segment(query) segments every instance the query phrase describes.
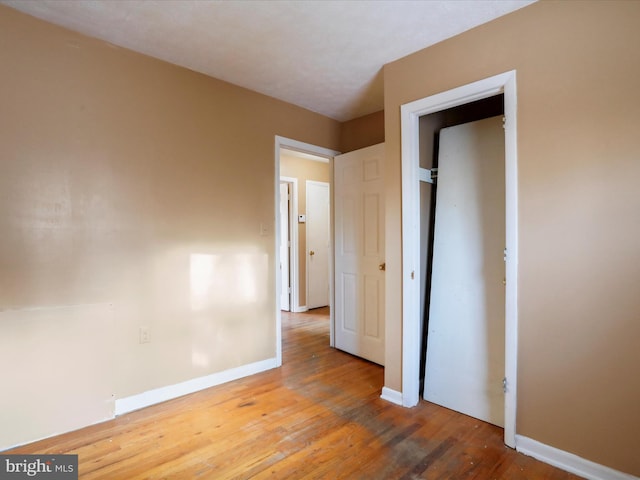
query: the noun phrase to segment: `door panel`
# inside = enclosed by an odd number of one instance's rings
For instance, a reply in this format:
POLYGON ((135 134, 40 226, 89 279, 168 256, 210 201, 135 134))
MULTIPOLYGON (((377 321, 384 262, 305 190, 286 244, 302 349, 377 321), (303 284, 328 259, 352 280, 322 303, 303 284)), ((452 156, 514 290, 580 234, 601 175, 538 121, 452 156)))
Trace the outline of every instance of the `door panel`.
MULTIPOLYGON (((358 331, 357 326, 357 306, 356 302, 341 301, 341 317, 340 322, 341 330, 347 334, 357 335, 358 331)), ((341 288, 339 289, 343 298, 350 298, 352 299, 357 297, 357 276, 354 274, 345 273, 343 272, 340 277, 341 288)), ((345 344, 344 340, 337 340, 337 348, 344 349, 345 344)))
POLYGON ((429 315, 424 399, 500 426, 504 425, 504 399, 502 385, 504 374, 504 266, 503 252, 505 243, 504 136, 501 116, 441 130, 436 199, 431 297, 429 315))
POLYGON ((364 306, 365 310, 364 315, 364 333, 365 337, 374 338, 380 338, 380 318, 379 303, 381 282, 376 278, 372 278, 370 275, 364 278, 364 306))
POLYGON ((330 236, 330 199, 329 184, 324 182, 306 181, 306 206, 307 216, 306 231, 307 253, 307 308, 316 308, 329 305, 329 258, 330 236))
POLYGON ((384 143, 335 157, 334 162, 335 216, 335 344, 337 348, 380 364, 384 364, 384 270, 379 267, 384 264, 384 156, 384 143))
POLYGON ((365 194, 363 198, 364 241, 364 252, 366 256, 377 256, 381 251, 379 243, 380 239, 379 231, 381 231, 380 220, 383 216, 381 211, 382 205, 380 204, 381 196, 378 192, 374 194, 365 194))
POLYGON ((290 246, 289 223, 289 184, 284 182, 280 184, 280 257, 281 279, 281 310, 290 311, 290 306, 290 246))

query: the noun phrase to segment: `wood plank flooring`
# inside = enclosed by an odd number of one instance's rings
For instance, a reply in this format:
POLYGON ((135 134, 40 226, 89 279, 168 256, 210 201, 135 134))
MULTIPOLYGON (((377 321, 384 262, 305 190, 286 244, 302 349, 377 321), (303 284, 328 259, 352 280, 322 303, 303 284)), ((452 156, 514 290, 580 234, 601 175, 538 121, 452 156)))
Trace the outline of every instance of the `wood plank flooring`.
POLYGON ((572 480, 580 478, 519 454, 503 445, 502 429, 423 401, 414 409, 405 409, 378 398, 384 381, 382 367, 329 348, 328 309, 320 309, 304 314, 283 313, 283 367, 183 397, 119 417, 114 420, 24 446, 5 453, 74 453, 79 455, 80 479, 377 479, 527 479, 572 480))

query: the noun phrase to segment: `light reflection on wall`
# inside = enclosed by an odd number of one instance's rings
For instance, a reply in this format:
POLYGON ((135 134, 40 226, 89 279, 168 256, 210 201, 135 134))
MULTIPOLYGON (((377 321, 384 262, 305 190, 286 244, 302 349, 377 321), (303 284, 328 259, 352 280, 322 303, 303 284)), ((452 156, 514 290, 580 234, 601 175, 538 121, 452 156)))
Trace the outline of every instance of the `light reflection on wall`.
POLYGON ((207 368, 210 364, 210 360, 209 356, 206 352, 194 349, 191 356, 192 362, 194 366, 202 368, 207 368))
POLYGON ((268 255, 264 253, 249 253, 197 254, 190 254, 190 302, 192 311, 199 311, 226 306, 253 305, 266 301, 267 281, 268 255), (259 288, 262 283, 263 288, 259 288))

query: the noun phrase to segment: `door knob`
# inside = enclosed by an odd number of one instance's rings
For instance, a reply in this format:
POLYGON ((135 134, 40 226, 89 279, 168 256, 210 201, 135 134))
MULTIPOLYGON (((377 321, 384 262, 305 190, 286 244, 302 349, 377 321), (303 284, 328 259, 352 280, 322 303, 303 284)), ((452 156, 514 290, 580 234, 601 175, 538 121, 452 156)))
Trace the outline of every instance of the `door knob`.
POLYGON ((378 268, 379 268, 380 271, 385 271, 386 269, 386 263, 381 263, 378 268))
POLYGON ((312 250, 310 252, 311 257, 312 256, 316 253, 312 250))

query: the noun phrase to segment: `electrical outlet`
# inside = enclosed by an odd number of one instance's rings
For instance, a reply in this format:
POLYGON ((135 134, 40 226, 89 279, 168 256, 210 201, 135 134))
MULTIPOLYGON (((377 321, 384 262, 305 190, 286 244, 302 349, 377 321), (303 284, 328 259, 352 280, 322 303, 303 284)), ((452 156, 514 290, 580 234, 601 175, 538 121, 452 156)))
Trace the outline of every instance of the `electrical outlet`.
POLYGON ((150 328, 147 326, 141 326, 139 330, 139 343, 141 344, 146 343, 150 343, 151 339, 150 338, 150 328))

